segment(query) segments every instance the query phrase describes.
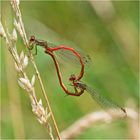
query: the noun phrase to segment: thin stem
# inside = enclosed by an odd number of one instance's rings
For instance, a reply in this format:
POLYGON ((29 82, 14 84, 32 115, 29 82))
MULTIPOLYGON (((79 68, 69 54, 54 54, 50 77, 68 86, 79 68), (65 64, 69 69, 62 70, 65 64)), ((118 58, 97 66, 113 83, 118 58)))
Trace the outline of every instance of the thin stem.
POLYGON ((54 115, 50 106, 50 104, 47 96, 42 82, 41 78, 36 65, 35 62, 35 60, 34 62, 32 58, 31 60, 33 65, 35 69, 39 82, 39 83, 41 87, 42 92, 46 101, 48 108, 49 112, 50 110, 51 115, 54 125, 54 127, 57 133, 58 139, 60 139, 60 134, 55 120, 54 115))
MULTIPOLYGON (((60 135, 59 132, 54 116, 49 102, 45 89, 43 85, 43 83, 41 79, 41 77, 38 70, 35 62, 31 51, 28 49, 28 50, 30 54, 30 58, 32 63, 37 75, 39 82, 39 83, 41 87, 41 89, 43 93, 45 99, 48 106, 48 110, 51 112, 51 116, 54 126, 55 129, 57 134, 58 139, 60 139, 60 135)), ((11 0, 11 2, 13 9, 16 14, 17 19, 18 18, 20 26, 21 26, 22 34, 20 34, 23 40, 24 44, 26 47, 27 48, 29 48, 28 44, 28 40, 26 34, 24 26, 22 19, 22 17, 19 6, 17 3, 17 1, 13 0, 11 0)))

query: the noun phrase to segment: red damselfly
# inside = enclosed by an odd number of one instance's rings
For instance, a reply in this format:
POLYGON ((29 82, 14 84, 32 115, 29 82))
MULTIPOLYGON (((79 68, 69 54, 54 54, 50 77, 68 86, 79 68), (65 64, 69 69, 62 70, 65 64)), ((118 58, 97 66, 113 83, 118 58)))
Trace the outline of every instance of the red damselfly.
POLYGON ((78 96, 82 94, 83 93, 82 89, 80 92, 75 91, 77 94, 74 93, 69 91, 68 90, 64 84, 62 80, 62 78, 58 62, 57 62, 54 52, 57 51, 62 50, 62 51, 64 50, 69 51, 74 55, 72 56, 76 56, 76 59, 77 57, 79 61, 81 66, 80 74, 77 77, 76 75, 76 80, 78 81, 83 77, 84 73, 85 64, 84 57, 80 57, 82 56, 74 49, 73 48, 62 45, 57 46, 51 43, 48 43, 48 42, 36 39, 35 36, 31 36, 30 41, 29 39, 29 44, 30 48, 28 49, 32 49, 38 45, 39 46, 43 47, 45 49, 45 53, 46 53, 51 56, 54 62, 56 69, 60 85, 65 92, 65 93, 69 95, 78 96))
POLYGON ((86 84, 80 81, 84 74, 84 70, 85 66, 84 60, 79 53, 72 48, 68 47, 61 45, 63 46, 57 46, 51 43, 49 43, 45 41, 35 39, 35 37, 33 36, 31 36, 29 43, 32 47, 28 48, 31 49, 37 45, 38 45, 44 48, 45 49, 45 53, 49 54, 52 58, 54 62, 56 69, 60 85, 65 92, 66 94, 74 96, 79 96, 85 92, 83 91, 87 91, 98 104, 104 108, 110 108, 119 110, 124 113, 126 114, 126 113, 125 109, 116 104, 102 95, 97 92, 92 88, 90 87, 86 84), (54 52, 60 50, 64 50, 72 52, 72 56, 75 55, 78 59, 81 65, 81 70, 79 76, 71 75, 69 79, 72 84, 71 84, 74 88, 74 92, 72 92, 68 91, 68 90, 64 84, 62 80, 62 78, 58 62, 57 61, 54 52))
POLYGON ((78 92, 79 89, 80 91, 80 92, 84 93, 84 91, 87 91, 98 104, 105 109, 107 108, 117 111, 115 110, 120 111, 126 114, 126 110, 115 103, 111 100, 105 97, 97 92, 92 88, 90 87, 86 84, 78 80, 76 80, 76 76, 74 75, 75 74, 71 75, 69 79, 72 83, 72 87, 73 85, 75 89, 75 95, 77 91, 77 95, 79 95, 78 92))

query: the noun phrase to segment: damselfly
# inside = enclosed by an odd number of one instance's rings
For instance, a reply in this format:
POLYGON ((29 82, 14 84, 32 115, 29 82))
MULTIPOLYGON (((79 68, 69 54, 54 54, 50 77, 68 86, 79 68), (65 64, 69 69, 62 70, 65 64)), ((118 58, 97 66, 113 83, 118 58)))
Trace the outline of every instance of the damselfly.
POLYGON ((69 79, 72 83, 72 87, 73 85, 75 89, 75 94, 79 89, 80 91, 80 92, 84 93, 84 91, 87 91, 91 96, 101 107, 106 108, 112 109, 113 112, 115 110, 120 111, 126 114, 126 110, 115 103, 111 100, 105 97, 99 93, 97 92, 92 88, 86 84, 80 81, 77 81, 75 75, 73 75, 75 74, 71 75, 69 79))
MULTIPOLYGON (((66 93, 66 94, 70 95, 77 96, 81 95, 83 92, 84 91, 77 92, 77 94, 70 92, 68 90, 64 84, 62 80, 62 78, 58 62, 57 62, 54 52, 62 50, 61 51, 63 52, 61 53, 63 56, 64 52, 64 51, 69 52, 71 52, 72 55, 70 55, 78 59, 80 63, 81 67, 80 73, 77 77, 76 75, 76 80, 78 81, 83 77, 84 73, 85 63, 89 60, 84 61, 86 57, 86 56, 83 57, 74 49, 73 48, 62 45, 60 45, 58 46, 48 42, 36 39, 35 36, 31 36, 30 40, 29 41, 29 47, 30 45, 29 49, 31 49, 35 48, 33 47, 38 48, 36 47, 37 45, 43 47, 45 49, 45 53, 51 56, 54 62, 56 69, 60 85, 62 88, 66 93)), ((89 59, 89 56, 88 57, 89 59)))

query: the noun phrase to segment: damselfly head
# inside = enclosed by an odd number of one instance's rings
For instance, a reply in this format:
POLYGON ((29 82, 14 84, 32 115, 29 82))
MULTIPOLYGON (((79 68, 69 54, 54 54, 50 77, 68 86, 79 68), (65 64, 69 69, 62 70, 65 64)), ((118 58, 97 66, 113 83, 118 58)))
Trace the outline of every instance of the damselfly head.
POLYGON ((34 43, 36 39, 35 40, 35 36, 32 35, 29 40, 30 45, 31 44, 34 43))
POLYGON ((30 49, 32 49, 36 43, 36 41, 35 36, 31 36, 29 40, 29 45, 30 49))
POLYGON ((31 42, 35 41, 35 36, 31 35, 33 36, 31 36, 29 41, 31 42))
POLYGON ((71 74, 69 80, 71 81, 75 81, 76 80, 76 76, 73 74, 71 74))

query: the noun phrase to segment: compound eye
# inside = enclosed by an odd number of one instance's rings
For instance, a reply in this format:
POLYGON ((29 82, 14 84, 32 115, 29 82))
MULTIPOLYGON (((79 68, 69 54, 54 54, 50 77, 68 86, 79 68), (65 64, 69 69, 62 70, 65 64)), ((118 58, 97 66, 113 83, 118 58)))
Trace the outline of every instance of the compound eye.
POLYGON ((72 74, 69 79, 70 81, 74 81, 76 78, 77 77, 73 74, 72 74))
POLYGON ((31 36, 30 39, 30 41, 34 41, 35 40, 35 36, 31 36))

